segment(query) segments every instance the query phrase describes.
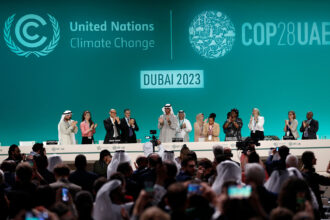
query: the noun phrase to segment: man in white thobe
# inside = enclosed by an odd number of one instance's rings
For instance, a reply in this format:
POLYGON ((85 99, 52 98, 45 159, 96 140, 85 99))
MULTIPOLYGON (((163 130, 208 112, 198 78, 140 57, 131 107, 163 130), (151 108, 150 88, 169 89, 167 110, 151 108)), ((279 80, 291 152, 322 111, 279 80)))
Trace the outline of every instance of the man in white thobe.
POLYGON ((190 121, 187 119, 186 118, 185 112, 182 110, 181 109, 178 113, 178 121, 179 125, 176 131, 176 137, 179 138, 183 138, 183 142, 189 142, 189 134, 192 130, 192 127, 190 121))
POLYGON ((173 110, 171 105, 170 104, 166 104, 162 109, 162 110, 164 114, 159 117, 158 122, 158 128, 160 131, 159 139, 161 142, 162 143, 172 142, 172 138, 175 138, 176 130, 178 127, 178 122, 176 117, 173 113, 173 110))
POLYGON ((71 145, 76 144, 75 134, 78 132, 77 121, 75 121, 71 120, 72 116, 72 112, 69 110, 68 110, 63 113, 60 121, 58 125, 58 131, 59 145, 71 145))

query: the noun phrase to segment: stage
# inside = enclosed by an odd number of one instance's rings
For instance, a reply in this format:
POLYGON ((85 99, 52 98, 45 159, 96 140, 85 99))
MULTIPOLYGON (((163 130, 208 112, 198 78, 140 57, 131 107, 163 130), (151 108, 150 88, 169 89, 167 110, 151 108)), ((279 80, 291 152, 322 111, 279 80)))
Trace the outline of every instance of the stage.
MULTIPOLYGON (((83 154, 87 157, 88 162, 91 163, 99 159, 99 152, 104 149, 108 149, 111 153, 113 155, 116 150, 125 150, 133 163, 137 157, 144 154, 143 150, 143 146, 142 142, 137 144, 104 144, 82 145, 45 145, 46 151, 48 156, 51 155, 56 154, 61 156, 63 161, 68 164, 73 164, 76 155, 83 154)), ((290 149, 290 153, 300 157, 304 151, 313 151, 317 159, 317 163, 315 167, 318 173, 325 173, 329 161, 330 149, 330 140, 324 139, 320 140, 291 140, 269 141, 261 141, 260 146, 256 148, 257 152, 263 160, 269 155, 270 149, 284 145, 288 146, 290 149)), ((201 158, 205 157, 213 161, 212 147, 215 145, 220 145, 224 147, 231 147, 233 155, 233 159, 239 161, 239 159, 241 152, 236 150, 236 142, 190 142, 182 143, 177 142, 175 143, 165 143, 163 145, 166 150, 174 150, 176 158, 179 154, 182 145, 185 144, 190 148, 188 149, 195 151, 198 157, 201 158)), ((2 161, 8 157, 8 147, 0 147, 0 161, 2 161)), ((21 153, 29 154, 32 150, 32 146, 20 146, 21 153)))

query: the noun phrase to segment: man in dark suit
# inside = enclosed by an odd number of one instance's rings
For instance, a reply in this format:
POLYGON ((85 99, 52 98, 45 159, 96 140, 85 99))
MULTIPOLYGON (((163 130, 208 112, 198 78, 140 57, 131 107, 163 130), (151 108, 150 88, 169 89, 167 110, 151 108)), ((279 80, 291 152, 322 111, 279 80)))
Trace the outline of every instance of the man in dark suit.
POLYGON ((93 186, 94 182, 97 178, 97 175, 94 173, 87 171, 87 160, 85 156, 81 154, 82 155, 77 155, 75 159, 75 164, 76 170, 69 175, 68 179, 70 182, 82 187, 82 190, 86 190, 92 193, 93 191, 93 186))
POLYGON ((136 135, 135 132, 139 130, 139 128, 134 118, 131 118, 131 112, 129 109, 125 109, 124 111, 125 117, 121 119, 120 123, 121 127, 121 132, 122 130, 121 137, 121 141, 124 143, 137 143, 136 135))
POLYGON ((121 121, 120 123, 119 117, 117 117, 116 111, 115 109, 111 109, 109 113, 110 115, 110 117, 104 120, 104 126, 106 131, 106 135, 104 141, 105 144, 112 143, 113 143, 116 141, 120 141, 121 139, 121 131, 120 127, 121 121))
POLYGON ((319 128, 319 126, 318 121, 313 119, 313 112, 308 112, 306 118, 307 116, 307 120, 303 121, 301 126, 300 131, 303 132, 302 139, 317 139, 317 138, 316 134, 319 128))

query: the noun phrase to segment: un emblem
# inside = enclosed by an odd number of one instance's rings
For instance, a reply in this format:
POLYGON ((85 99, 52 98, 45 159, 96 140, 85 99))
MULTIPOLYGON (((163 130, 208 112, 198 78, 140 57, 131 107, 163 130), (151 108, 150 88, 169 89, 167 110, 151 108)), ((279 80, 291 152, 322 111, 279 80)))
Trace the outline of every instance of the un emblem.
POLYGON ((45 44, 47 41, 48 37, 40 35, 36 33, 39 30, 40 26, 46 26, 47 22, 43 18, 38 15, 32 14, 28 14, 20 18, 16 23, 14 30, 14 34, 18 42, 22 46, 18 46, 15 42, 12 37, 11 28, 14 21, 15 13, 6 20, 4 30, 4 39, 7 45, 11 51, 19 56, 27 57, 33 54, 38 57, 47 55, 54 50, 58 43, 60 39, 60 30, 59 25, 56 19, 52 16, 48 14, 48 16, 52 29, 53 34, 49 41, 49 42, 46 46, 45 44))
POLYGON ((204 11, 195 17, 192 22, 189 28, 189 39, 192 46, 197 53, 206 58, 211 59, 215 59, 223 56, 231 50, 233 46, 235 39, 235 28, 233 24, 228 17, 228 16, 221 12, 217 11, 204 11))

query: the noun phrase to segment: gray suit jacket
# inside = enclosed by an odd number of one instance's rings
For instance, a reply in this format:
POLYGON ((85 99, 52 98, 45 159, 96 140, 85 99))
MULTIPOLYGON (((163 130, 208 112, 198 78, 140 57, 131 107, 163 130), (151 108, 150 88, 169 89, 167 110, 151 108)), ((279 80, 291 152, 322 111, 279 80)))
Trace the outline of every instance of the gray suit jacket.
POLYGON ((299 138, 299 134, 297 129, 298 125, 298 122, 295 118, 291 123, 291 125, 289 127, 291 131, 291 132, 295 139, 298 139, 299 138))

